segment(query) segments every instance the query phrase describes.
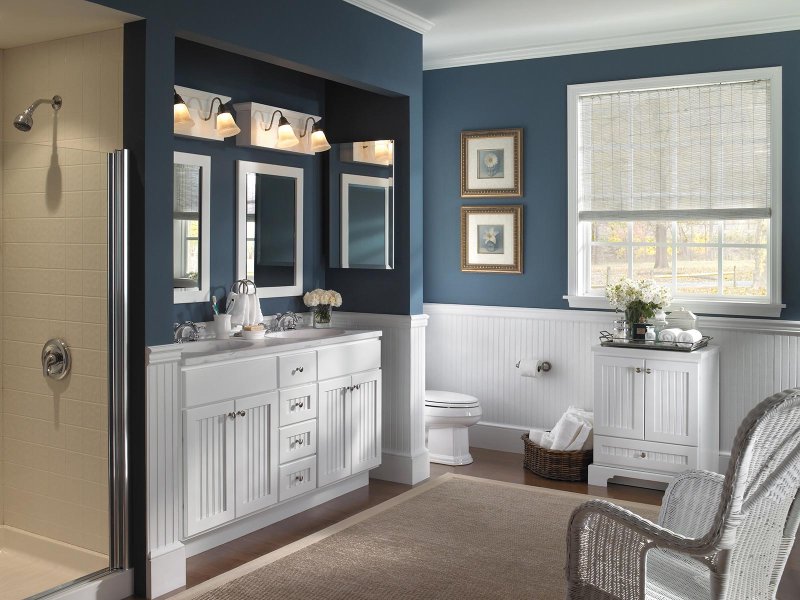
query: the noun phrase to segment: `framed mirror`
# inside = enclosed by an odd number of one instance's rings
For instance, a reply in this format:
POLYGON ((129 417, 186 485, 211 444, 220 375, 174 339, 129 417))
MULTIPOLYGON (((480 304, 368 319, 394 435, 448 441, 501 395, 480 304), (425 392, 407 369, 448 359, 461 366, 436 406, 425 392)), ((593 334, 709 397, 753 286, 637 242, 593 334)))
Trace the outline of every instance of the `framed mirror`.
POLYGON ((259 298, 281 297, 302 295, 303 288, 303 169, 299 168, 244 161, 237 161, 237 279, 248 278, 256 284, 259 298))
POLYGON ((330 245, 330 266, 334 268, 383 269, 394 269, 394 143, 392 139, 335 144, 329 153, 330 245))
POLYGON ((173 286, 175 303, 188 303, 210 301, 210 195, 211 157, 174 151, 173 236, 173 286))

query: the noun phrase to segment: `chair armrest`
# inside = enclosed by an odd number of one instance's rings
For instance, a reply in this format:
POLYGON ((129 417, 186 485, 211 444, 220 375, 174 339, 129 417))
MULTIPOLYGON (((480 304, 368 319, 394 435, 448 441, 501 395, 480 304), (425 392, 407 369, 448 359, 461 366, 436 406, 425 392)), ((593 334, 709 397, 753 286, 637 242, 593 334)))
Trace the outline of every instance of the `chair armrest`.
POLYGON ((603 500, 592 500, 581 505, 572 514, 568 530, 566 575, 568 599, 616 600, 645 600, 645 564, 647 551, 656 547, 666 548, 694 555, 708 554, 700 540, 691 539, 666 529, 623 508, 603 500))
POLYGON ((658 521, 659 525, 681 535, 691 538, 700 538, 707 534, 711 529, 720 507, 724 482, 724 476, 704 470, 689 470, 676 477, 666 490, 658 521))

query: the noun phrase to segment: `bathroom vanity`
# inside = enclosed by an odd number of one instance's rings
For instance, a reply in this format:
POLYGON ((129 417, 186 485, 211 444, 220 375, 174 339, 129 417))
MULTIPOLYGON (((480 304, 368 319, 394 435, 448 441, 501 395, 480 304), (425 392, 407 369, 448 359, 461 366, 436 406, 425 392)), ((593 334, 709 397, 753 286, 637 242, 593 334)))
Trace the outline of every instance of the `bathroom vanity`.
POLYGON ((263 340, 210 340, 147 348, 148 597, 154 597, 185 585, 186 558, 368 484, 368 471, 381 463, 381 331, 297 330, 271 334, 263 340))

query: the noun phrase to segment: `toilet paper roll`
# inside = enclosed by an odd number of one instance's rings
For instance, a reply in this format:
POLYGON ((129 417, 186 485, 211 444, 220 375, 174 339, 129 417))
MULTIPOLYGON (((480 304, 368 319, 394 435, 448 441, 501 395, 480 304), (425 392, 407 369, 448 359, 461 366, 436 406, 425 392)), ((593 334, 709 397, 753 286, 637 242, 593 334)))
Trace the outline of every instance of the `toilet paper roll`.
POLYGON ((522 359, 519 363, 519 369, 521 377, 529 377, 534 378, 540 376, 540 368, 542 361, 535 359, 522 359))

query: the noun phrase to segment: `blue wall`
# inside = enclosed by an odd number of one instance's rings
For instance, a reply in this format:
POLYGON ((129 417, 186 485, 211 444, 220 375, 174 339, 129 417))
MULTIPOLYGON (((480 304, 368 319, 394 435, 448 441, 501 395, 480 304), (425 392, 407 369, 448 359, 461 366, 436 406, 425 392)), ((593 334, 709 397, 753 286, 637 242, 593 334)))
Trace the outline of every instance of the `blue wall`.
POLYGON ((668 45, 428 71, 424 75, 425 168, 424 173, 424 296, 425 302, 552 308, 568 308, 563 296, 567 293, 567 154, 566 85, 581 83, 772 66, 783 66, 783 302, 787 305, 782 318, 800 319, 800 238, 795 231, 800 223, 800 69, 800 32, 781 33, 668 45), (524 198, 492 200, 460 199, 459 143, 461 130, 497 128, 502 127, 524 127, 524 198), (460 268, 460 208, 463 204, 524 204, 524 271, 523 275, 461 273, 460 268))

